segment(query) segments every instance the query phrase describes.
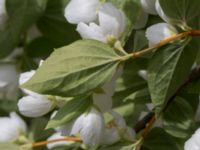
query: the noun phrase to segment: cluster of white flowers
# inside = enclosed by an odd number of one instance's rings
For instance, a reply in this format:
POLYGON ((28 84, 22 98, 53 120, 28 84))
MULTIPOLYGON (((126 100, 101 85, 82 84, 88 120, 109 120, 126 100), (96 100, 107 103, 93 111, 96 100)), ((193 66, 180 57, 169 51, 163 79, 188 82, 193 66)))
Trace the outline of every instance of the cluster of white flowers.
POLYGON ((115 6, 110 3, 102 3, 98 0, 71 0, 65 9, 65 16, 66 18, 70 23, 77 24, 77 30, 80 34, 82 38, 87 39, 93 39, 107 43, 114 41, 119 40, 123 33, 125 28, 125 17, 122 11, 117 9, 115 6))
POLYGON ((139 18, 138 23, 137 23, 135 28, 138 29, 145 27, 148 19, 148 14, 154 15, 158 15, 166 22, 156 24, 151 26, 147 28, 146 32, 146 36, 149 41, 149 45, 150 47, 155 45, 159 43, 161 41, 167 38, 168 38, 173 35, 177 34, 178 32, 175 27, 170 24, 170 20, 164 13, 160 5, 159 0, 141 0, 141 5, 143 10, 141 15, 139 18))
POLYGON ((184 146, 184 150, 200 150, 200 129, 198 129, 192 136, 190 139, 186 141, 184 146))

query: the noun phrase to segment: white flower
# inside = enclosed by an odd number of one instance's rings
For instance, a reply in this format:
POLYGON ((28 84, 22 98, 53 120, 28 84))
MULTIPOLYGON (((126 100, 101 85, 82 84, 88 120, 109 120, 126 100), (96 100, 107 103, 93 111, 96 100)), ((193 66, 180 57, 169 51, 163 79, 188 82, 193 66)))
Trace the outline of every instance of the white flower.
POLYGON ((101 87, 103 91, 103 93, 94 93, 93 96, 93 101, 96 106, 102 111, 100 112, 105 112, 111 110, 112 106, 112 97, 114 93, 115 89, 115 83, 118 78, 122 75, 123 71, 123 66, 119 66, 119 67, 111 79, 107 82, 101 87))
MULTIPOLYGON (((25 83, 35 74, 35 70, 30 70, 32 71, 25 72, 20 74, 19 83, 21 85, 25 83)), ((32 91, 25 89, 22 88, 22 90, 25 94, 30 95, 38 95, 38 94, 32 91)))
MULTIPOLYGON (((69 133, 68 131, 70 131, 70 135, 79 135, 80 133, 81 140, 82 138, 84 144, 93 146, 98 145, 102 142, 101 141, 104 131, 104 122, 102 114, 97 110, 94 108, 93 108, 88 112, 83 114, 76 119, 73 123, 69 125, 67 130, 67 134, 69 133)), ((66 135, 66 133, 64 134, 62 130, 62 135, 66 135)))
POLYGON ((184 150, 200 150, 200 127, 192 136, 189 140, 186 141, 184 146, 184 150))
POLYGON ((100 4, 99 0, 71 0, 65 9, 65 16, 68 21, 69 22, 74 24, 78 24, 78 23, 82 22, 86 23, 93 22, 97 19, 97 12, 100 5, 100 4))
POLYGON ((125 17, 122 11, 119 10, 114 6, 110 3, 105 3, 101 8, 99 11, 98 16, 99 25, 93 22, 89 23, 89 25, 86 24, 82 22, 78 24, 77 29, 77 30, 80 34, 82 38, 87 39, 93 39, 98 40, 103 42, 107 42, 111 39, 119 39, 123 32, 124 32, 125 26, 125 17))
POLYGON ((7 18, 6 5, 6 1, 4 0, 0 0, 0 30, 2 30, 5 24, 7 18))
POLYGON ((27 127, 25 123, 16 113, 12 112, 11 114, 10 112, 10 117, 0 117, 0 126, 1 124, 0 131, 0 142, 11 142, 13 140, 17 139, 20 135, 21 134, 25 134, 27 130, 27 127))
POLYGON ((40 95, 34 96, 31 95, 23 97, 19 100, 18 105, 18 106, 20 113, 24 115, 24 116, 31 117, 38 117, 44 115, 50 111, 51 111, 54 106, 54 102, 49 100, 47 97, 47 96, 40 95))
POLYGON ((19 75, 16 68, 15 64, 9 63, 0 63, 0 99, 2 99, 13 100, 17 98, 18 90, 18 83, 19 75))
POLYGON ((149 46, 153 46, 157 44, 163 40, 172 36, 176 34, 177 34, 177 32, 176 28, 173 27, 173 26, 166 23, 159 23, 154 25, 153 25, 148 28, 147 28, 146 32, 146 36, 149 41, 149 46))
POLYGON ((103 145, 111 145, 121 140, 121 138, 117 129, 118 128, 113 127, 111 128, 109 128, 105 129, 105 130, 101 143, 103 145))
MULTIPOLYGON (((69 143, 73 143, 69 141, 58 141, 60 142, 55 142, 47 144, 47 148, 50 149, 52 149, 59 146, 65 146, 71 144, 69 143)), ((53 135, 49 137, 47 141, 55 140, 56 139, 61 139, 65 137, 60 135, 62 134, 59 132, 57 132, 53 134, 53 135)))
POLYGON ((157 14, 155 6, 156 0, 141 0, 142 9, 147 13, 154 15, 156 15, 157 14))
POLYGON ((169 19, 165 14, 163 10, 160 5, 159 0, 156 0, 156 6, 155 4, 157 12, 160 17, 166 22, 168 23, 171 21, 169 19))

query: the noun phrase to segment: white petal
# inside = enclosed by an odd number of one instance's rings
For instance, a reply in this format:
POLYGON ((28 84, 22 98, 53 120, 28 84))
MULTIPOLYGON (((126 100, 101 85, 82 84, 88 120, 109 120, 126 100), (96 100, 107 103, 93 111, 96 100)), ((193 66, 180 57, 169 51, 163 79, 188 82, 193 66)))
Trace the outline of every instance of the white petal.
POLYGON ((25 72, 20 74, 19 83, 21 85, 28 81, 35 73, 35 70, 31 70, 33 71, 25 72))
POLYGON ((72 133, 75 134, 75 131, 80 133, 80 136, 84 143, 84 144, 89 145, 95 146, 93 145, 98 145, 102 142, 101 141, 104 131, 104 122, 102 114, 94 108, 93 108, 86 114, 84 114, 79 117, 75 122, 72 131, 72 133), (77 129, 74 129, 75 128, 77 129))
POLYGON ((20 131, 25 133, 26 131, 26 125, 24 121, 15 113, 10 113, 10 117, 0 117, 0 126, 1 124, 0 133, 1 133, 0 136, 0 142, 10 142, 15 139, 18 138, 20 131))
MULTIPOLYGON (((47 144, 47 148, 50 149, 52 149, 59 146, 65 146, 70 144, 72 142, 64 141, 59 141, 61 142, 56 142, 47 144)), ((62 137, 60 132, 58 132, 49 137, 47 141, 58 139, 64 138, 64 137, 63 135, 62 137)))
POLYGON ((110 3, 105 3, 101 8, 99 12, 99 21, 100 27, 101 27, 103 31, 105 36, 108 35, 114 36, 117 40, 119 38, 124 31, 125 27, 125 17, 122 11, 118 10, 115 6, 110 3))
POLYGON ((101 144, 104 145, 111 145, 119 141, 120 141, 121 138, 119 134, 117 129, 113 127, 114 128, 106 129, 104 134, 102 140, 101 144))
POLYGON ((149 15, 145 12, 142 10, 141 10, 140 14, 137 20, 137 21, 134 26, 134 29, 141 29, 145 27, 147 23, 148 19, 148 17, 149 15))
POLYGON ((94 22, 97 18, 97 11, 100 4, 99 0, 71 0, 65 9, 65 16, 69 23, 77 24, 81 22, 87 23, 94 22))
POLYGON ((147 13, 154 15, 158 14, 157 13, 155 6, 156 0, 141 0, 141 3, 143 10, 147 13))
POLYGON ((109 111, 110 114, 112 115, 117 126, 117 128, 122 129, 126 129, 126 123, 123 117, 118 113, 113 111, 109 111))
POLYGON ((165 14, 160 5, 159 0, 156 0, 156 9, 158 14, 165 22, 169 23, 170 21, 170 20, 165 14))
POLYGON ((91 23, 88 25, 82 22, 80 23, 79 23, 76 30, 77 30, 83 39, 92 39, 104 42, 106 42, 105 37, 104 37, 102 29, 101 30, 100 26, 96 25, 95 23, 91 23))
POLYGON ((52 108, 54 104, 55 103, 49 100, 44 96, 26 96, 24 97, 23 97, 19 100, 18 105, 18 106, 20 113, 24 115, 24 116, 31 117, 38 117, 44 115, 49 112, 52 108))
POLYGON ((18 88, 18 83, 19 75, 16 68, 15 64, 9 63, 0 63, 0 99, 8 99, 10 100, 15 99, 17 98, 18 88))
POLYGON ((161 41, 165 39, 170 37, 171 36, 176 34, 177 32, 177 30, 172 26, 166 23, 159 23, 154 25, 153 25, 148 28, 147 28, 146 32, 146 36, 149 41, 150 44, 151 42, 151 46, 152 46, 159 43, 161 41))
POLYGON ((193 134, 191 138, 186 141, 184 146, 184 150, 200 150, 200 139, 199 141, 200 137, 200 128, 198 129, 197 130, 197 131, 193 134))

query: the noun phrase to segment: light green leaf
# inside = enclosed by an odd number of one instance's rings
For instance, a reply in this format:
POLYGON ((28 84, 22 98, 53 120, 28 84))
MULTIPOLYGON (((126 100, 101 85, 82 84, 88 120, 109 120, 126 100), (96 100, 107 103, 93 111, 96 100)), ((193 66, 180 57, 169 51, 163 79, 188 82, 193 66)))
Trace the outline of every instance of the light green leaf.
POLYGON ((198 48, 196 48, 196 41, 192 40, 189 45, 185 47, 183 43, 180 45, 172 44, 174 45, 168 45, 157 50, 154 55, 151 59, 150 64, 148 70, 148 84, 152 100, 154 104, 157 108, 157 112, 158 112, 164 107, 167 102, 171 97, 180 87, 187 79, 190 73, 191 68, 195 60, 197 54, 198 48))
POLYGON ((65 124, 71 121, 75 118, 82 114, 84 112, 89 108, 92 103, 92 97, 90 96, 85 96, 83 97, 78 97, 74 99, 73 99, 68 102, 59 110, 54 118, 49 121, 47 127, 45 128, 53 128, 64 125, 65 124))
POLYGON ((81 40, 83 41, 78 41, 68 46, 63 47, 54 51, 52 54, 43 64, 37 71, 36 73, 28 82, 23 85, 23 87, 39 93, 45 94, 56 95, 67 97, 80 95, 91 91, 100 86, 112 77, 117 68, 120 63, 129 57, 129 55, 121 56, 117 54, 113 49, 106 44, 97 41, 91 40, 81 40))
POLYGON ((99 150, 133 150, 134 148, 133 142, 132 144, 130 143, 119 143, 111 146, 105 147, 100 148, 99 150))
POLYGON ((194 118, 194 113, 193 109, 189 103, 187 101, 180 97, 176 97, 173 101, 168 107, 164 113, 162 114, 163 126, 166 132, 175 137, 181 138, 185 138, 189 135, 191 131, 190 129, 192 126, 192 125, 194 118))
POLYGON ((141 150, 169 150, 169 146, 171 150, 179 150, 179 149, 174 140, 171 136, 166 133, 163 129, 159 128, 154 128, 145 139, 143 144, 141 150))
POLYGON ((4 143, 0 143, 0 149, 3 150, 21 150, 19 146, 11 143, 5 143, 7 142, 4 143))
POLYGON ((199 8, 200 4, 200 1, 198 0, 159 0, 162 8, 166 15, 171 19, 172 19, 172 23, 179 23, 180 26, 183 26, 185 24, 189 25, 194 22, 197 21, 196 16, 197 18, 200 14, 199 8))

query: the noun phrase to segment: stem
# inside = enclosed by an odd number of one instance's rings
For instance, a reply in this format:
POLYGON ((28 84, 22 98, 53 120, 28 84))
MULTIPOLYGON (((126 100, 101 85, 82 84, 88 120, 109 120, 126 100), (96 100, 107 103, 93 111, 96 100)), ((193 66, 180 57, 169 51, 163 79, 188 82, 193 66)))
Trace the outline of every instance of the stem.
POLYGON ((66 137, 64 138, 56 139, 52 140, 44 141, 32 143, 32 147, 38 147, 46 145, 50 143, 53 143, 63 141, 68 141, 81 142, 81 139, 76 137, 66 137))
POLYGON ((189 31, 177 34, 170 37, 164 40, 163 40, 157 44, 153 47, 147 48, 143 50, 136 52, 132 53, 132 57, 135 58, 139 57, 154 50, 155 49, 156 49, 169 43, 175 40, 190 36, 200 36, 200 30, 192 30, 190 31, 189 31))
POLYGON ((142 135, 144 139, 146 136, 147 136, 154 124, 156 120, 155 113, 153 116, 146 127, 142 135))

